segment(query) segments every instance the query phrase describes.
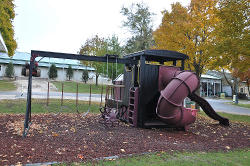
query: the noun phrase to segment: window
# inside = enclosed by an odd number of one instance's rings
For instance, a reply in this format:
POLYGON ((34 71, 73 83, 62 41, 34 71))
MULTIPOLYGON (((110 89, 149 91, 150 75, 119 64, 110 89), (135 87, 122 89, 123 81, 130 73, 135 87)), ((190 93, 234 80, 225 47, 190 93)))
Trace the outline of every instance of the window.
POLYGON ((1 70, 1 64, 0 66, 0 72, 1 70))
POLYGON ((240 92, 243 93, 243 88, 240 88, 240 92))

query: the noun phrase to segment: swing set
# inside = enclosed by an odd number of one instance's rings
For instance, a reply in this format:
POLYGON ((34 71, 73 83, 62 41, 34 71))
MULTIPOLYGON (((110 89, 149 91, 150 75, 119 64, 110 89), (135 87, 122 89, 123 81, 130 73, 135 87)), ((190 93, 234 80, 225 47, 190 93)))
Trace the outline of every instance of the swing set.
MULTIPOLYGON (((82 55, 76 54, 71 54, 52 52, 40 51, 32 50, 31 53, 29 69, 28 88, 27 96, 26 111, 24 125, 23 137, 26 137, 29 129, 29 127, 31 124, 31 107, 32 101, 31 103, 32 87, 32 70, 34 66, 35 60, 38 57, 45 58, 43 57, 53 58, 72 59, 88 61, 102 62, 106 62, 107 64, 107 75, 108 73, 108 64, 111 63, 116 63, 117 67, 117 63, 124 64, 127 66, 135 65, 136 61, 129 59, 124 59, 120 58, 119 59, 117 55, 110 55, 106 54, 106 56, 99 57, 95 56, 82 55)), ((91 84, 89 88, 89 93, 88 110, 82 114, 82 117, 86 116, 90 111, 91 103, 91 94, 92 89, 91 84)), ((77 83, 76 92, 76 112, 80 114, 80 112, 78 106, 78 85, 77 83)), ((60 113, 63 108, 63 99, 64 95, 63 88, 64 85, 62 84, 61 105, 61 107, 58 113, 60 113)), ((47 103, 47 109, 49 105, 49 82, 48 82, 47 103)), ((102 85, 102 90, 100 108, 102 107, 103 86, 102 85)), ((106 92, 105 102, 108 99, 109 95, 108 96, 106 92)), ((102 111, 104 115, 107 111, 102 111)), ((113 68, 112 70, 112 75, 113 73, 113 68)))

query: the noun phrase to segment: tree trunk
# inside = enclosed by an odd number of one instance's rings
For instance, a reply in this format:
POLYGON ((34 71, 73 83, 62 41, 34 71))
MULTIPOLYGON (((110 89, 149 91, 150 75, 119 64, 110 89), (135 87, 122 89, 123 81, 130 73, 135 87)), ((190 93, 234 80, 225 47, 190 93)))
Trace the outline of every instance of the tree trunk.
POLYGON ((96 74, 96 86, 98 86, 98 82, 99 74, 96 74))

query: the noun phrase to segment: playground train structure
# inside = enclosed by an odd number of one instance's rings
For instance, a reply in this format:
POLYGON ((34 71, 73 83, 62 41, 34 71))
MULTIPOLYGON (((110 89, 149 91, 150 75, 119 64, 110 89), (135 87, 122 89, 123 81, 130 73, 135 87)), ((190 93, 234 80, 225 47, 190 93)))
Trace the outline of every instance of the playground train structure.
MULTIPOLYGON (((149 128, 162 127, 181 128, 185 130, 191 124, 195 122, 196 118, 194 109, 184 107, 184 99, 187 97, 198 104, 207 115, 211 118, 218 121, 222 125, 229 126, 229 120, 218 115, 207 101, 194 92, 200 87, 199 79, 195 73, 184 70, 185 62, 189 57, 186 55, 178 52, 166 50, 145 50, 127 55, 122 58, 117 58, 117 56, 107 55, 100 57, 81 55, 60 53, 40 51, 31 51, 30 66, 30 70, 31 72, 36 57, 49 57, 104 62, 125 64, 124 74, 115 80, 112 89, 112 93, 111 97, 107 97, 105 101, 105 105, 101 110, 104 119, 112 119, 116 118, 131 124, 135 127, 149 128), (164 65, 166 62, 172 65, 168 66, 164 65)), ((27 106, 24 125, 24 136, 26 136, 31 120, 31 94, 32 74, 30 71, 29 76, 29 80, 27 100, 27 106)))

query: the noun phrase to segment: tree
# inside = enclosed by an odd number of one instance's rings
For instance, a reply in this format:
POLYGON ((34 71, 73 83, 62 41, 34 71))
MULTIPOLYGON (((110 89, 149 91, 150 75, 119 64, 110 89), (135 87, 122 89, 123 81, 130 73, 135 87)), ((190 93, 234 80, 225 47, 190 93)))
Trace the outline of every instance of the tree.
POLYGON ((50 79, 54 79, 57 78, 57 69, 55 65, 56 64, 52 64, 49 69, 49 70, 48 74, 50 79))
MULTIPOLYGON (((117 55, 117 58, 121 57, 121 56, 123 53, 123 49, 120 44, 117 36, 113 35, 113 36, 106 39, 107 45, 108 45, 107 54, 112 55, 117 55)), ((123 64, 111 63, 110 63, 108 67, 109 70, 107 72, 107 67, 105 67, 104 72, 106 72, 102 74, 107 74, 110 79, 114 80, 119 74, 123 73, 124 69, 124 65, 123 64)))
POLYGON ((189 70, 194 70, 199 78, 207 67, 211 58, 209 50, 211 43, 211 39, 213 38, 212 31, 214 27, 218 21, 215 14, 217 0, 192 0, 188 8, 184 7, 179 3, 172 4, 172 12, 164 11, 161 25, 153 32, 155 43, 155 49, 163 49, 174 50, 186 54, 190 57, 187 62, 187 66, 189 70))
POLYGON ((8 50, 8 54, 9 56, 13 56, 16 48, 17 48, 17 44, 14 38, 14 31, 13 24, 12 24, 15 17, 14 5, 13 0, 0 0, 0 31, 2 35, 5 42, 6 46, 8 50))
MULTIPOLYGON (((213 45, 212 44, 211 50, 213 57, 210 64, 212 69, 221 70, 229 70, 232 74, 234 76, 233 80, 239 80, 236 78, 240 78, 243 82, 247 80, 249 76, 250 65, 250 51, 249 38, 250 40, 249 31, 249 5, 248 0, 219 0, 218 6, 218 10, 216 14, 219 20, 215 27, 214 32, 213 30, 214 37, 212 41, 213 45)), ((228 83, 231 87, 233 94, 237 94, 238 89, 230 82, 228 83)))
MULTIPOLYGON (((106 54, 107 50, 107 43, 106 43, 104 38, 100 38, 97 34, 96 36, 90 39, 87 39, 84 45, 81 46, 80 51, 79 53, 83 55, 96 56, 104 56, 106 54)), ((96 81, 96 85, 98 85, 98 79, 103 70, 104 67, 102 63, 100 62, 82 62, 86 65, 90 65, 95 68, 96 81)))
POLYGON ((66 76, 68 77, 68 81, 69 79, 70 81, 73 76, 73 70, 71 66, 72 65, 69 65, 66 72, 66 76))
POLYGON ((153 46, 152 29, 152 15, 154 14, 149 11, 149 7, 142 3, 133 4, 128 8, 126 7, 122 7, 121 12, 126 18, 126 19, 123 23, 123 27, 125 27, 129 29, 133 36, 128 40, 126 45, 124 50, 128 53, 134 52, 146 49, 148 49, 153 46))
MULTIPOLYGON (((110 38, 104 39, 106 38, 100 38, 97 34, 96 36, 90 39, 87 39, 84 45, 81 46, 79 53, 82 54, 93 56, 103 56, 107 54, 112 55, 121 55, 122 49, 119 42, 118 41, 118 37, 114 36, 113 36, 110 38)), ((98 85, 98 79, 101 74, 105 75, 112 79, 117 75, 115 74, 120 72, 122 67, 120 67, 122 66, 117 64, 117 71, 114 70, 114 65, 113 67, 113 71, 111 66, 115 64, 110 64, 99 62, 82 62, 86 65, 90 65, 95 68, 96 80, 96 85, 98 85)))
POLYGON ((14 75, 14 67, 12 62, 10 62, 7 66, 5 71, 5 75, 10 78, 12 78, 14 75))
POLYGON ((83 70, 82 75, 82 81, 86 84, 89 78, 89 75, 87 70, 83 70))

